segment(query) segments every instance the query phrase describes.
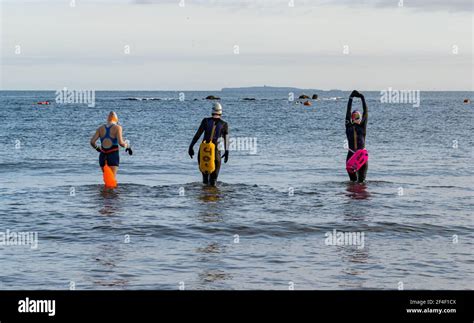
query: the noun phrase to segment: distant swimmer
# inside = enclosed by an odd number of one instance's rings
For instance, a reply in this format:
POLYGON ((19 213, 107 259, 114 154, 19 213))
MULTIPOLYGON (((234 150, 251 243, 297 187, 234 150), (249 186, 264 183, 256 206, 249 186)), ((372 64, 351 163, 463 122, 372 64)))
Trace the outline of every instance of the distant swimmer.
POLYGON ((118 170, 120 160, 119 153, 119 146, 126 148, 125 151, 132 155, 133 153, 127 142, 123 138, 123 132, 122 128, 118 123, 118 115, 113 111, 109 113, 106 124, 102 125, 97 129, 90 142, 91 146, 99 152, 100 152, 99 159, 99 164, 103 171, 106 164, 110 167, 113 172, 114 177, 118 170), (97 146, 96 142, 99 138, 101 142, 101 146, 97 146))
POLYGON ((228 148, 229 142, 228 138, 229 134, 228 123, 221 119, 222 113, 222 107, 220 103, 214 102, 212 110, 212 117, 206 118, 203 119, 198 130, 193 138, 188 151, 189 156, 193 159, 194 153, 194 146, 204 132, 203 142, 201 143, 198 155, 198 164, 203 177, 203 183, 208 185, 215 186, 216 184, 220 169, 221 163, 221 158, 224 158, 224 163, 227 163, 229 156, 229 152, 228 148), (224 138, 224 144, 225 152, 223 156, 220 155, 220 151, 218 145, 218 139, 222 137, 224 138))
MULTIPOLYGON (((347 163, 358 150, 365 150, 365 145, 366 131, 368 119, 368 109, 363 95, 357 91, 355 89, 349 97, 345 119, 346 133, 349 149, 346 160, 347 163), (352 102, 354 97, 357 97, 361 99, 363 108, 363 115, 360 111, 356 110, 352 112, 352 102)), ((363 182, 365 180, 368 168, 368 162, 365 158, 361 164, 357 165, 357 171, 350 171, 348 168, 348 174, 351 181, 363 182)), ((369 157, 364 154, 364 157, 369 157)), ((363 152, 359 152, 358 155, 363 152)))

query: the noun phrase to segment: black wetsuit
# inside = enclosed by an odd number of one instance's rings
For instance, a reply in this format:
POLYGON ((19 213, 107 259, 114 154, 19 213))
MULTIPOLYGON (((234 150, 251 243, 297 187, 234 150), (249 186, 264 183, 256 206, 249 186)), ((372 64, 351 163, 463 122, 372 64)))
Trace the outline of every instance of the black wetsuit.
MULTIPOLYGON (((349 148, 354 152, 358 150, 365 148, 365 143, 366 131, 368 119, 368 109, 364 98, 362 95, 361 99, 363 107, 363 115, 362 120, 360 124, 353 123, 351 122, 352 104, 352 97, 350 97, 348 102, 346 116, 345 120, 346 128, 346 134, 348 142, 349 148)), ((351 181, 363 182, 366 177, 368 166, 368 161, 360 168, 358 172, 354 173, 348 173, 351 181)), ((353 154, 353 152, 348 151, 346 162, 353 154)))
MULTIPOLYGON (((219 174, 221 163, 221 154, 217 142, 220 137, 222 137, 227 141, 228 132, 228 124, 223 119, 210 117, 203 119, 191 143, 191 147, 194 146, 204 132, 204 136, 203 140, 209 141, 214 123, 216 126, 212 140, 215 145, 215 171, 210 174, 203 174, 203 183, 205 184, 216 185, 217 179, 219 174)), ((198 152, 198 164, 200 160, 200 155, 198 152)), ((227 146, 227 142, 225 143, 227 146)))

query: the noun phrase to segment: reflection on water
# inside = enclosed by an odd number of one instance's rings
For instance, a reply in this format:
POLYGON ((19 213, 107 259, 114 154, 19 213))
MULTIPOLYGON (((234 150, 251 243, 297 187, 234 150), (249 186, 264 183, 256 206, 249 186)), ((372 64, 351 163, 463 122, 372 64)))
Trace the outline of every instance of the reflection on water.
POLYGON ((209 210, 204 210, 198 213, 198 220, 205 223, 218 223, 223 221, 223 215, 217 212, 209 212, 209 210))
POLYGON ((198 195, 198 199, 204 202, 217 202, 222 198, 220 189, 218 187, 212 186, 202 185, 202 189, 198 195))
POLYGON ((220 253, 221 251, 221 247, 218 243, 214 242, 211 243, 204 247, 197 248, 196 250, 198 253, 209 254, 216 253, 220 253))
POLYGON ((202 265, 203 269, 198 275, 199 284, 206 288, 210 288, 209 284, 222 281, 229 280, 233 277, 220 268, 225 268, 223 260, 226 255, 226 247, 223 245, 216 242, 212 242, 202 247, 196 249, 198 257, 198 262, 202 265))
MULTIPOLYGON (((350 245, 338 246, 337 251, 340 257, 342 265, 341 274, 351 277, 345 280, 340 285, 341 288, 349 288, 360 289, 365 287, 364 284, 366 280, 365 276, 367 275, 366 265, 369 259, 369 251, 367 243, 368 231, 359 225, 367 222, 367 210, 363 208, 359 208, 358 202, 354 202, 345 204, 344 211, 343 223, 347 223, 350 226, 356 225, 360 227, 356 232, 346 232, 357 236, 361 239, 357 242, 362 245, 350 245)), ((369 198, 370 194, 365 183, 362 184, 350 182, 347 186, 347 196, 354 200, 364 200, 369 198)))
POLYGON ((120 247, 120 240, 115 243, 98 245, 92 254, 94 267, 89 271, 92 275, 93 283, 97 288, 106 287, 127 287, 130 283, 129 279, 123 278, 123 276, 120 272, 116 272, 119 265, 124 259, 124 254, 120 247), (94 273, 101 277, 107 277, 107 279, 94 279, 94 273))
POLYGON ((344 206, 343 221, 352 222, 356 224, 357 225, 363 223, 365 223, 366 219, 366 212, 363 211, 359 209, 354 209, 351 204, 347 204, 344 206))
POLYGON ((204 284, 208 283, 212 283, 220 281, 230 280, 232 277, 231 275, 226 273, 221 270, 206 270, 201 273, 200 272, 198 276, 200 283, 204 284))
POLYGON ((98 210, 98 213, 105 216, 112 216, 117 214, 121 210, 120 195, 120 189, 118 188, 114 189, 108 188, 102 185, 99 185, 99 190, 102 204, 98 210))
POLYGON ((341 259, 344 266, 341 270, 341 273, 349 276, 351 278, 343 279, 344 283, 339 284, 343 288, 350 288, 361 289, 365 287, 364 285, 367 279, 367 266, 369 258, 369 251, 367 245, 360 249, 355 246, 345 246, 339 249, 341 255, 341 259))
POLYGON ((348 182, 347 187, 347 193, 346 195, 352 199, 359 200, 364 200, 369 198, 370 194, 367 190, 367 185, 366 183, 348 182))
MULTIPOLYGON (((211 288, 213 283, 220 282, 231 279, 231 275, 220 268, 225 268, 224 264, 224 260, 226 256, 226 250, 225 246, 217 242, 210 242, 204 246, 196 249, 198 263, 202 266, 202 271, 198 273, 198 281, 202 288, 207 289, 211 288)), ((222 191, 217 187, 203 186, 197 196, 198 200, 204 202, 198 216, 199 220, 206 225, 214 225, 223 222, 223 206, 218 202, 222 200, 222 191)))
MULTIPOLYGON (((121 249, 121 245, 124 241, 118 240, 113 242, 104 244, 93 244, 93 248, 90 253, 92 266, 89 272, 91 276, 89 279, 95 288, 100 289, 105 287, 118 288, 126 288, 130 283, 129 279, 123 278, 121 273, 117 272, 119 265, 124 259, 124 253, 121 249)), ((123 211, 123 202, 120 195, 121 191, 120 187, 113 189, 107 188, 103 185, 97 185, 97 194, 95 200, 99 215, 110 217, 119 214, 123 211)), ((123 226, 120 216, 109 221, 102 223, 104 227, 111 228, 123 226)), ((93 229, 100 230, 100 226, 93 229)))
MULTIPOLYGON (((341 274, 350 276, 352 278, 344 278, 342 283, 340 283, 340 287, 345 288, 364 288, 364 284, 367 271, 367 265, 369 258, 369 249, 365 241, 363 247, 351 245, 337 246, 337 253, 340 257, 342 266, 341 270, 341 274)), ((366 239, 366 232, 364 232, 364 240, 366 239)))
POLYGON ((222 201, 222 195, 221 191, 218 187, 206 186, 202 186, 198 193, 196 198, 200 201, 203 202, 202 207, 199 212, 198 217, 199 220, 205 223, 217 223, 223 220, 222 210, 223 212, 223 206, 216 202, 222 201))
POLYGON ((109 281, 101 280, 97 280, 93 282, 99 289, 102 287, 108 287, 117 288, 119 287, 124 288, 128 286, 129 282, 128 280, 124 279, 119 279, 115 280, 111 280, 109 281))

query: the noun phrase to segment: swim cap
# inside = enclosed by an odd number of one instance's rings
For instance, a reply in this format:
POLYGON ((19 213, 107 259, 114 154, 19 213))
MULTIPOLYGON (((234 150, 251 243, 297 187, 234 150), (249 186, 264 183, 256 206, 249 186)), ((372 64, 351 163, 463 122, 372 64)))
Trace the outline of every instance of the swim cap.
POLYGON ((352 112, 351 119, 352 123, 355 123, 360 124, 362 120, 362 115, 360 111, 356 110, 352 112))
POLYGON ((111 111, 108 116, 107 121, 109 123, 118 123, 118 117, 116 113, 117 112, 111 111))
POLYGON ((220 103, 216 102, 213 105, 212 111, 212 115, 222 115, 222 107, 220 103))

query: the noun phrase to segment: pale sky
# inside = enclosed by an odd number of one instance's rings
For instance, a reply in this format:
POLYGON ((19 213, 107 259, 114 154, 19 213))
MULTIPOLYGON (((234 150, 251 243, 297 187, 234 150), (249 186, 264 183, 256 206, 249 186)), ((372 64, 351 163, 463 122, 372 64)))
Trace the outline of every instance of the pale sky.
POLYGON ((221 0, 184 0, 184 6, 180 6, 180 1, 134 0, 75 0, 75 6, 70 5, 72 0, 0 0, 2 12, 1 27, 1 89, 55 90, 60 88, 106 90, 211 90, 229 87, 262 85, 325 89, 344 89, 379 90, 387 88, 425 90, 473 90, 473 0, 405 0, 401 7, 398 0, 351 1, 347 0, 221 0), (131 53, 124 53, 127 45, 131 53), (344 54, 345 45, 349 52, 344 54))

